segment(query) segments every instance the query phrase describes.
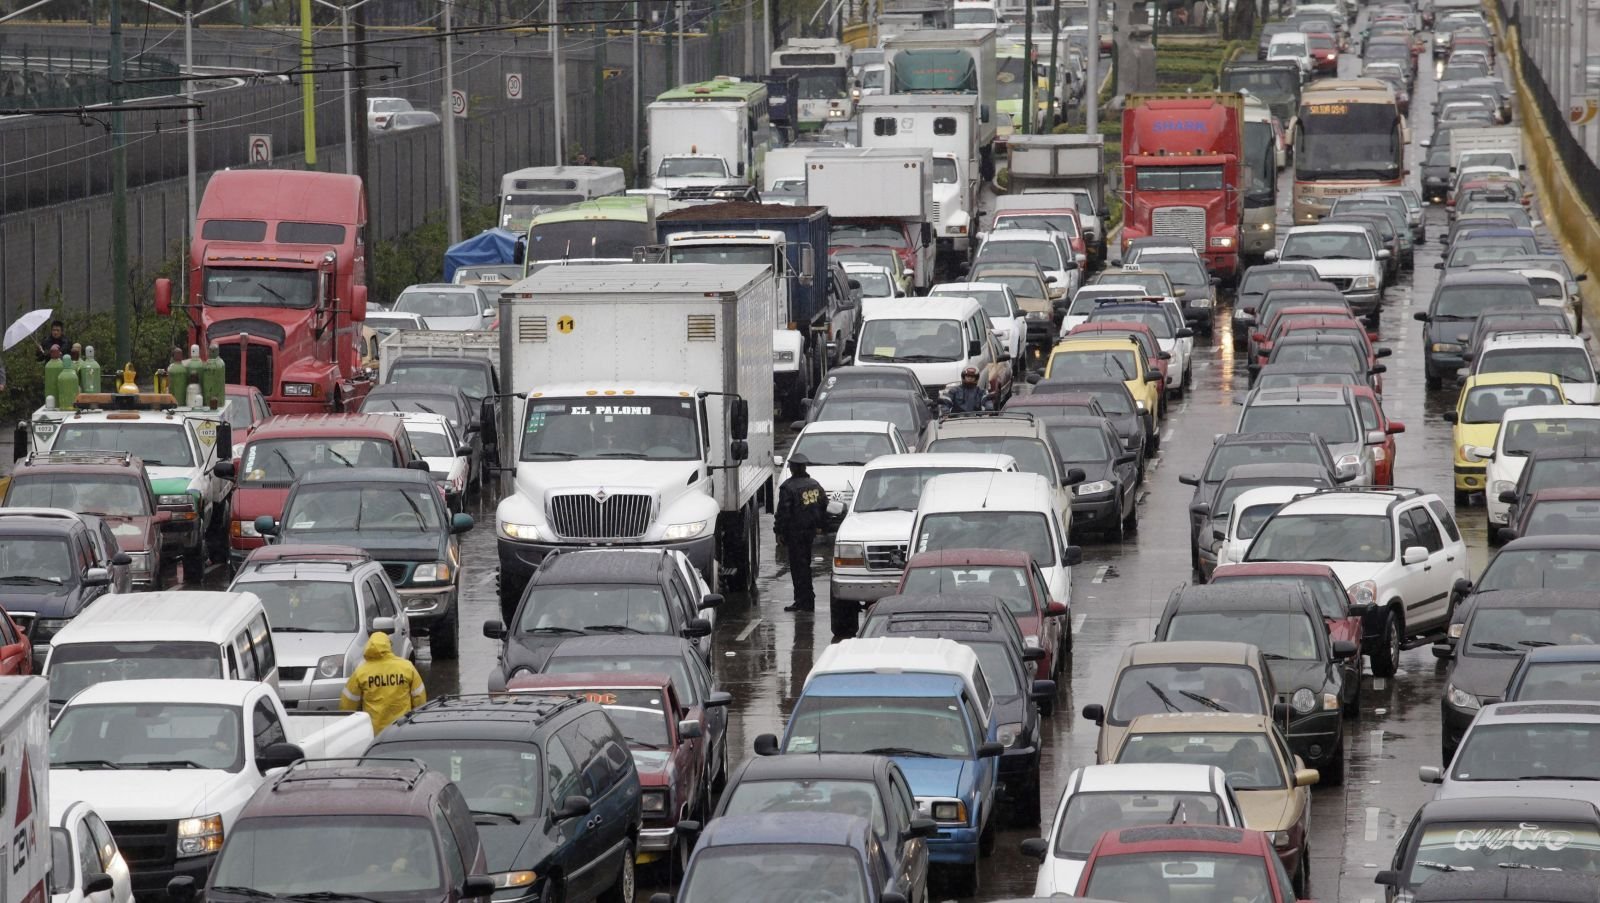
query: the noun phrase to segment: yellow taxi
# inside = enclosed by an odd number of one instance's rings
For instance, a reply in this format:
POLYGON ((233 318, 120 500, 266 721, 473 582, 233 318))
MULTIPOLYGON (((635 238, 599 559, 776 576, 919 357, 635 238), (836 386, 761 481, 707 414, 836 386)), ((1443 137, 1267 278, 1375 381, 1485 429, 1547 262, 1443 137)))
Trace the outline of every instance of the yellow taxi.
POLYGON ((1502 416, 1506 410, 1527 405, 1567 404, 1558 376, 1546 373, 1509 371, 1474 375, 1464 381, 1454 410, 1445 413, 1445 419, 1453 425, 1454 484, 1457 504, 1467 503, 1472 493, 1485 491, 1486 462, 1466 457, 1464 451, 1468 446, 1493 447, 1496 443, 1502 416))
POLYGON ((1110 335, 1106 336, 1073 336, 1063 339, 1054 346, 1046 363, 1043 379, 1059 381, 1104 381, 1108 378, 1123 380, 1143 413, 1148 411, 1156 424, 1163 418, 1164 379, 1133 335, 1110 335))

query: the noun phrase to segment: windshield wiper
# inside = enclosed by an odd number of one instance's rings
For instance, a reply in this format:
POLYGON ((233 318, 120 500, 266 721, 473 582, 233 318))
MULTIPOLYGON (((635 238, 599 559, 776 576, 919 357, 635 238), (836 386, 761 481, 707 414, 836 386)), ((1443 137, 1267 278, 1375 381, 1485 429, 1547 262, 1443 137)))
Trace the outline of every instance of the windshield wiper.
POLYGON ((1473 871, 1474 869, 1469 866, 1456 866, 1445 863, 1428 860, 1416 860, 1415 865, 1419 867, 1442 872, 1473 871))
POLYGON ((1285 655, 1263 651, 1262 654, 1263 658, 1267 660, 1290 660, 1290 657, 1285 655))
POLYGON ((254 285, 270 294, 281 302, 287 304, 286 298, 280 293, 269 285, 263 282, 258 282, 254 285))
POLYGON ((124 767, 109 760, 97 759, 83 759, 56 763, 52 763, 52 767, 67 768, 91 768, 117 770, 124 767))
POLYGON ((917 363, 948 362, 954 359, 945 356, 929 354, 916 354, 914 355, 905 355, 892 357, 891 360, 897 362, 913 362, 917 363))
POLYGON ((565 458, 575 458, 579 456, 574 452, 550 450, 552 451, 543 451, 527 452, 522 460, 532 460, 536 456, 543 456, 565 458))
POLYGON ((631 737, 625 737, 629 745, 640 747, 645 749, 658 751, 663 748, 661 745, 652 743, 631 737))
POLYGON ((1490 641, 1483 642, 1475 642, 1471 644, 1471 648, 1480 648, 1498 652, 1509 653, 1517 653, 1521 651, 1506 644, 1490 641))
POLYGON ((16 574, 0 576, 0 583, 15 583, 34 584, 41 583, 58 586, 63 584, 63 580, 59 578, 47 577, 35 575, 16 574))
POLYGON ((864 755, 875 755, 921 757, 936 758, 943 757, 934 753, 905 747, 879 747, 860 751, 864 755))
POLYGON ((247 897, 255 899, 278 899, 275 894, 257 889, 252 887, 231 885, 222 885, 209 888, 209 893, 222 893, 247 897))
POLYGON ((331 448, 327 448, 326 450, 328 454, 335 458, 336 458, 346 466, 351 468, 355 467, 354 463, 344 456, 331 448))
POLYGON ((1195 692, 1187 690, 1179 690, 1180 694, 1190 699, 1216 711, 1227 712, 1232 711, 1228 707, 1211 698, 1195 692))
POLYGON ((562 626, 542 626, 533 628, 527 631, 528 634, 550 634, 573 635, 581 635, 585 632, 580 629, 562 626))
POLYGON ((408 493, 402 491, 400 494, 414 514, 417 520, 419 532, 426 533, 427 529, 424 516, 415 502, 408 493))
MULTIPOLYGON (((273 449, 273 453, 283 464, 288 471, 291 479, 297 476, 296 472, 292 465, 284 454, 280 449, 273 449)), ((330 453, 333 453, 330 448, 330 453)))
POLYGON ((1152 682, 1147 680, 1146 684, 1159 700, 1170 712, 1181 713, 1181 708, 1173 702, 1169 696, 1159 687, 1152 682))
POLYGON ((1519 640, 1518 643, 1520 645, 1538 648, 1559 645, 1553 641, 1541 640, 1519 640))
POLYGON ((641 634, 644 632, 626 625, 618 624, 601 624, 599 625, 585 625, 585 630, 597 632, 610 632, 641 634))
POLYGON ((285 896, 284 899, 293 900, 320 901, 366 901, 366 903, 383 903, 375 898, 359 894, 331 891, 319 891, 285 896))
POLYGON ((1539 866, 1527 863, 1509 862, 1500 862, 1496 864, 1497 868, 1506 869, 1531 870, 1552 871, 1557 872, 1564 871, 1561 868, 1552 866, 1539 866))
POLYGON ((612 450, 612 451, 595 452, 594 457, 599 458, 616 458, 639 459, 646 459, 647 455, 641 452, 612 450))
POLYGON ((175 759, 171 760, 161 760, 132 763, 125 767, 132 767, 148 769, 155 769, 176 768, 205 770, 210 767, 194 761, 185 759, 175 759))
POLYGON ((480 816, 492 819, 502 819, 508 821, 513 824, 521 824, 521 818, 512 813, 495 810, 472 809, 472 814, 476 817, 480 816))
POLYGON ((323 632, 346 632, 341 630, 335 630, 329 631, 312 628, 289 626, 280 626, 272 629, 272 632, 281 633, 300 633, 323 632))

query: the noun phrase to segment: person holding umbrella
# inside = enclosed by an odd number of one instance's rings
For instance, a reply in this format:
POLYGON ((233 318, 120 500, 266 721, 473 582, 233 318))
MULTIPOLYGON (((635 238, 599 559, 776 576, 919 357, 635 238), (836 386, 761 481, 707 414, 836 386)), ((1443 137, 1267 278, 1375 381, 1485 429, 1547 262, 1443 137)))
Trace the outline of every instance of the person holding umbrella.
MULTIPOLYGON (((0 338, 0 351, 9 350, 19 344, 52 317, 52 309, 38 309, 22 314, 15 319, 0 338)), ((64 335, 64 325, 60 320, 56 320, 52 328, 51 345, 66 343, 64 335)), ((3 362, 0 360, 0 390, 4 390, 7 382, 3 362)), ((50 356, 41 343, 35 343, 40 352, 40 361, 47 361, 50 356)), ((63 344, 61 348, 62 353, 66 353, 70 348, 70 344, 63 344)))
POLYGON ((38 349, 38 357, 40 361, 47 361, 51 359, 53 349, 58 348, 63 356, 71 353, 73 343, 65 337, 63 320, 56 319, 51 323, 50 334, 44 343, 35 342, 38 349))

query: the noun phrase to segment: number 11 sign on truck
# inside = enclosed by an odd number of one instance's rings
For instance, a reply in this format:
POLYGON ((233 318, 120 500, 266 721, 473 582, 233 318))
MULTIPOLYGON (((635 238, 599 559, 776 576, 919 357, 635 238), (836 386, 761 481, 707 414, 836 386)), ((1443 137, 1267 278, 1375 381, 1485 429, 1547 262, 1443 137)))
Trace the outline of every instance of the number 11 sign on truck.
POLYGON ((1123 250, 1135 239, 1148 236, 1178 238, 1194 247, 1212 274, 1226 278, 1238 273, 1239 229, 1242 218, 1242 179, 1240 163, 1243 143, 1243 98, 1237 93, 1129 94, 1123 118, 1124 209, 1123 250))

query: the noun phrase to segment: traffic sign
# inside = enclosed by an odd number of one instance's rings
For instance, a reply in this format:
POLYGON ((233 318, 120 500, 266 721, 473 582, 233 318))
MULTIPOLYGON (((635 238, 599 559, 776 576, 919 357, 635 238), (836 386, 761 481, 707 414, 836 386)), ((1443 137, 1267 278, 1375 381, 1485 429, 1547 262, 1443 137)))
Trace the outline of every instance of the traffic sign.
POLYGON ((575 326, 575 321, 573 317, 564 315, 558 318, 557 326, 559 331, 564 334, 571 333, 575 326))
POLYGON ((1569 121, 1574 124, 1586 124, 1595 119, 1597 114, 1600 110, 1600 98, 1591 96, 1572 103, 1568 110, 1569 121))
POLYGON ((270 163, 273 158, 271 136, 267 134, 249 134, 248 139, 248 162, 253 163, 270 163))
POLYGON ((467 97, 464 91, 460 90, 453 90, 451 93, 451 110, 453 115, 458 118, 466 118, 468 113, 468 106, 467 97))
POLYGON ((505 75, 505 95, 508 100, 521 100, 523 96, 523 81, 521 72, 510 72, 505 75))

